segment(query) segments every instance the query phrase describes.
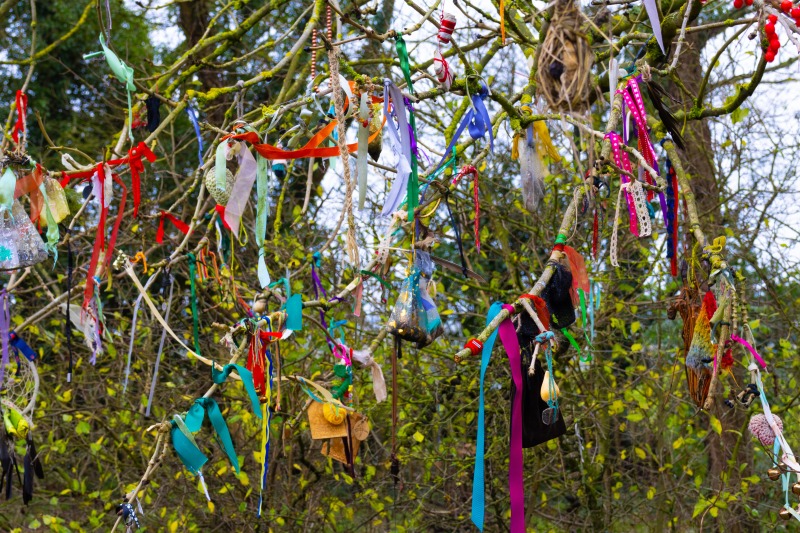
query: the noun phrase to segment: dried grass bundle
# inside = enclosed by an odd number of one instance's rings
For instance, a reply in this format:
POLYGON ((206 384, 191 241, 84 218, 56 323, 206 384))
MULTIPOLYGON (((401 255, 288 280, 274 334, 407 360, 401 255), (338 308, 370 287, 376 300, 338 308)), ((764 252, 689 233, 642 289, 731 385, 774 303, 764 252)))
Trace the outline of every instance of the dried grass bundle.
POLYGON ((588 108, 590 89, 590 75, 593 58, 589 43, 581 28, 581 15, 578 4, 573 0, 557 0, 554 15, 540 50, 537 73, 538 93, 544 97, 551 109, 570 112, 582 112, 588 108))

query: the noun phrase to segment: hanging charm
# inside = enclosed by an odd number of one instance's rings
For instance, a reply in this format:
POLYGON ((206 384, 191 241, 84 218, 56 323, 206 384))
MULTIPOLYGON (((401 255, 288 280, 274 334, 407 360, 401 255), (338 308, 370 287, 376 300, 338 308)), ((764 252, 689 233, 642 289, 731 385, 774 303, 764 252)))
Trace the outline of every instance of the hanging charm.
POLYGON ((455 76, 451 66, 443 56, 439 50, 434 52, 433 67, 434 73, 439 83, 442 87, 444 91, 449 91, 452 85, 455 76))

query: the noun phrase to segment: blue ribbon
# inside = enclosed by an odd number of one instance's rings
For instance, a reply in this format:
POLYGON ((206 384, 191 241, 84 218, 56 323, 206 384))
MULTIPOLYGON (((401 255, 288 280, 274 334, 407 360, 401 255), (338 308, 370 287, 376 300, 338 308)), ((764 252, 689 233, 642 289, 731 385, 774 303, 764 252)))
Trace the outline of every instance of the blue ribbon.
MULTIPOLYGON (((484 462, 485 448, 484 435, 485 431, 484 422, 484 380, 494 344, 499 332, 496 328, 489 337, 483 347, 480 374, 480 385, 477 438, 476 443, 476 452, 473 482, 472 505, 472 521, 479 530, 483 531, 485 508, 485 493, 484 462)), ((487 326, 502 309, 503 302, 496 302, 491 305, 486 318, 487 326)))
POLYGON ((198 155, 199 165, 202 166, 203 164, 203 149, 204 151, 203 141, 198 120, 197 111, 190 105, 187 106, 187 113, 192 124, 193 125, 198 142, 198 155))
POLYGON ((34 351, 15 331, 11 331, 9 337, 10 346, 17 350, 17 351, 21 353, 30 361, 35 361, 36 357, 36 353, 34 351))
POLYGON ((477 94, 472 96, 472 106, 465 115, 450 143, 445 151, 443 156, 436 169, 442 166, 451 151, 455 146, 464 129, 468 129, 470 136, 475 140, 483 138, 488 130, 490 145, 490 149, 493 154, 493 134, 491 120, 484 103, 489 94, 488 88, 484 82, 481 87, 481 91, 477 94))

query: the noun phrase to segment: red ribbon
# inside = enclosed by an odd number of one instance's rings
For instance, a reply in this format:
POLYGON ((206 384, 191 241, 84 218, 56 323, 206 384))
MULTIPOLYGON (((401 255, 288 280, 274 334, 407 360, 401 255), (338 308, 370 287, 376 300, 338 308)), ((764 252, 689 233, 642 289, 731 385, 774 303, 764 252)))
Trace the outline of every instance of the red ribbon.
POLYGON ((113 255, 114 247, 117 239, 119 227, 123 218, 127 195, 127 189, 118 175, 112 173, 112 178, 122 189, 122 194, 119 205, 117 218, 106 247, 105 236, 105 227, 109 209, 105 205, 105 171, 103 163, 99 163, 94 171, 90 171, 92 175, 97 174, 100 181, 100 201, 101 209, 94 246, 87 274, 87 279, 85 287, 83 307, 87 308, 92 296, 95 282, 94 278, 101 250, 105 253, 104 262, 106 266, 110 265, 113 255))
MULTIPOLYGON (((107 165, 112 168, 127 164, 131 172, 131 179, 134 201, 134 217, 138 217, 138 209, 140 201, 140 173, 144 171, 144 165, 142 159, 145 158, 151 163, 155 162, 156 156, 144 142, 140 142, 137 146, 128 151, 128 155, 123 158, 106 161, 107 165)), ((73 179, 77 179, 82 181, 90 179, 94 175, 95 169, 86 171, 66 172, 62 172, 62 178, 60 182, 63 188, 73 179)))
POLYGON ((138 210, 140 202, 140 173, 144 171, 144 165, 142 159, 144 157, 151 163, 155 162, 156 157, 144 142, 140 142, 137 146, 129 150, 127 158, 131 174, 131 179, 133 194, 133 200, 134 206, 133 215, 135 219, 138 215, 138 210))
POLYGON ((224 227, 226 229, 230 231, 231 229, 230 227, 225 220, 225 206, 223 206, 219 204, 215 205, 215 209, 218 214, 218 216, 224 227))
POLYGON ((19 133, 25 131, 25 122, 27 113, 28 97, 23 91, 19 90, 16 93, 16 101, 17 119, 12 132, 12 137, 15 143, 19 143, 19 133))
POLYGON ((477 169, 471 165, 465 165, 453 180, 452 184, 455 185, 465 176, 472 175, 474 184, 473 191, 474 213, 474 234, 476 249, 480 253, 480 246, 479 217, 480 213, 479 190, 479 185, 478 181, 479 175, 477 169))
POLYGON ((160 216, 160 220, 156 237, 157 244, 162 244, 164 236, 164 223, 165 219, 170 221, 179 231, 185 235, 187 235, 189 231, 189 226, 173 215, 167 212, 162 210, 160 216))

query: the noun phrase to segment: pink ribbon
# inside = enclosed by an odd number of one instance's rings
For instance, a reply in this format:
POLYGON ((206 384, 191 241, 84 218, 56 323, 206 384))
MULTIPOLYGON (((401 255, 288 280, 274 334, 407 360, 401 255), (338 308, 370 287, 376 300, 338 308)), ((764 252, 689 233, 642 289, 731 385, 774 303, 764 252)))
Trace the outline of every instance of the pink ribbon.
MULTIPOLYGON (((610 132, 604 137, 610 141, 615 164, 620 168, 632 174, 632 167, 630 161, 626 152, 621 149, 621 137, 615 132, 610 132)), ((639 233, 636 210, 631 193, 626 190, 625 195, 628 208, 631 233, 638 237, 639 233)), ((625 174, 621 174, 620 179, 623 184, 630 182, 630 178, 625 174)))
POLYGON ((731 340, 737 342, 747 349, 756 361, 766 370, 767 365, 761 356, 757 352, 751 344, 745 340, 735 335, 731 335, 731 340))
POLYGON ((513 381, 516 388, 512 405, 511 438, 509 452, 510 457, 509 470, 509 483, 511 510, 511 533, 525 533, 524 485, 523 480, 522 422, 522 383, 521 354, 516 331, 509 317, 515 312, 513 306, 505 305, 502 307, 509 312, 509 316, 500 325, 498 329, 500 337, 509 360, 513 381))

